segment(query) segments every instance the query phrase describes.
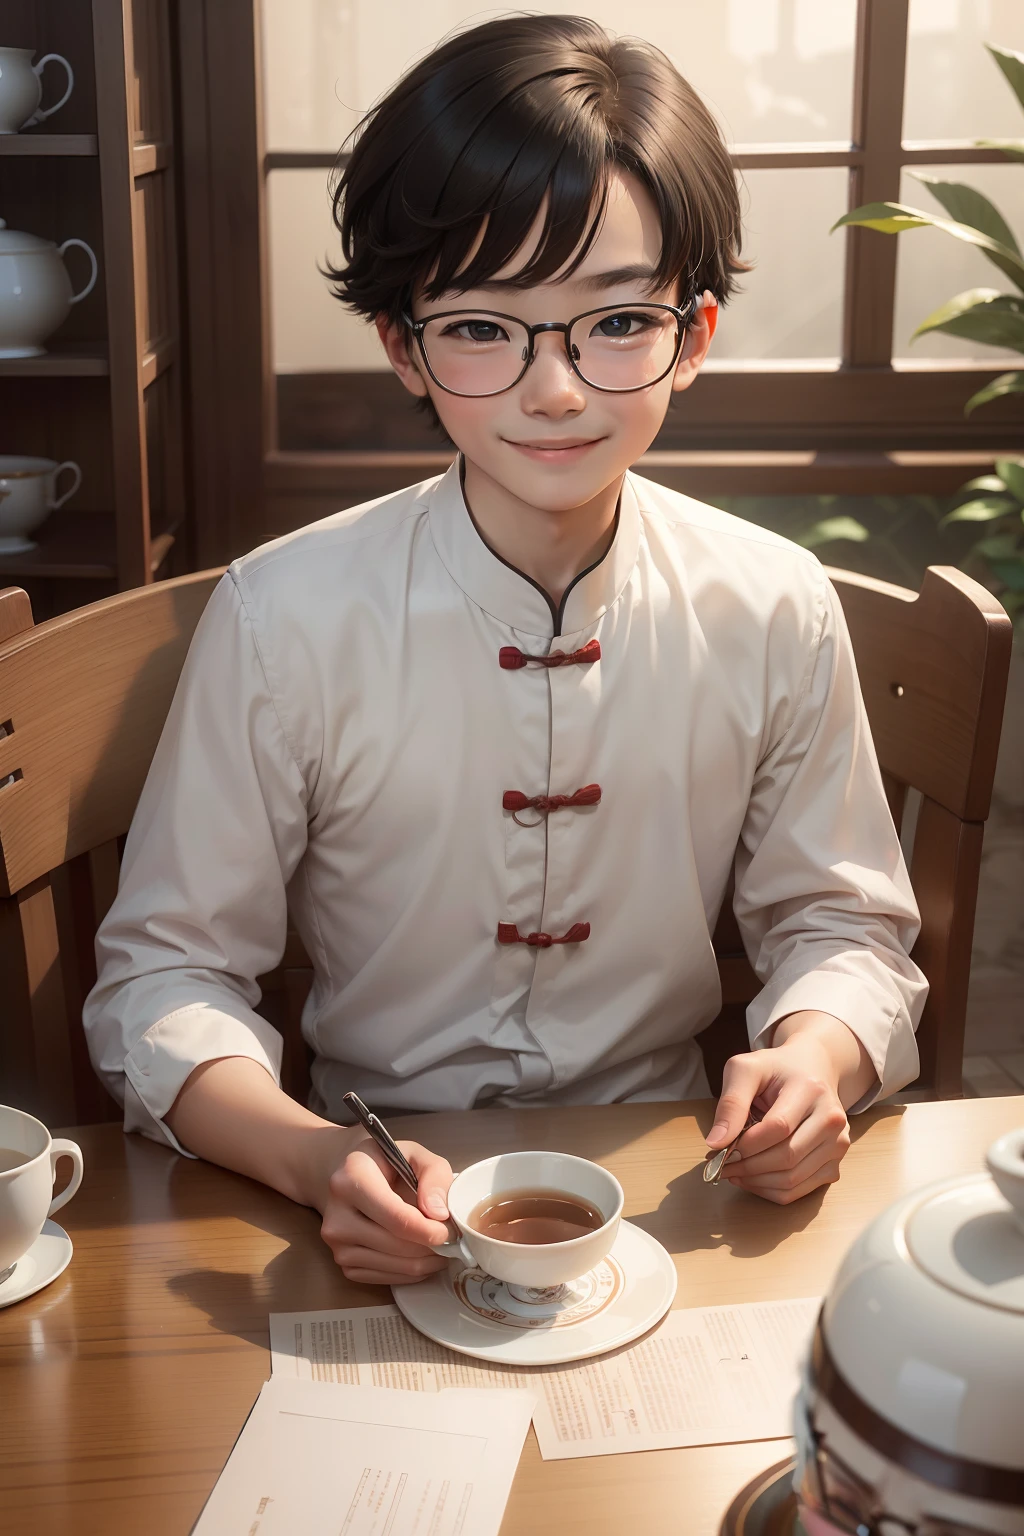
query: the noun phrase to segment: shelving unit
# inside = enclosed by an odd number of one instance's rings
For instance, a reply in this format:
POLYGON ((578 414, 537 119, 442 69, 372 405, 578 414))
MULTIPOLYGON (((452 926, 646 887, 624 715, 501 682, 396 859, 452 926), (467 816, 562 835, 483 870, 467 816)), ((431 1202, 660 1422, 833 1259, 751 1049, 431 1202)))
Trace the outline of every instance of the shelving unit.
MULTIPOLYGON (((114 590, 140 585, 187 566, 180 323, 176 109, 173 78, 172 0, 10 0, 5 9, 4 44, 65 54, 76 75, 72 97, 45 129, 0 137, 0 215, 9 225, 60 243, 73 235, 90 243, 99 261, 99 282, 51 338, 44 357, 0 360, 0 452, 76 460, 83 472, 82 488, 35 534, 40 546, 27 554, 0 556, 0 585, 24 585, 38 620, 114 590)), ((73 279, 81 252, 68 252, 73 279)))

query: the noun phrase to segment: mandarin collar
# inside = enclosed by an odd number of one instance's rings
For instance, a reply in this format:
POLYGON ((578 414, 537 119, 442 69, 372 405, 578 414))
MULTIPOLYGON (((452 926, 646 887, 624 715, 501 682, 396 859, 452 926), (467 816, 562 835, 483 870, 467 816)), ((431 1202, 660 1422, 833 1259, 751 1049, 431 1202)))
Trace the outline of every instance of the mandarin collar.
MULTIPOLYGON (((429 528, 436 552, 454 581, 477 606, 516 631, 548 640, 554 636, 554 621, 551 607, 544 593, 529 579, 494 553, 479 533, 468 511, 461 484, 460 462, 458 458, 431 490, 428 505, 429 528)), ((628 472, 623 481, 615 534, 606 556, 573 583, 564 601, 561 636, 569 636, 593 626, 616 601, 636 565, 640 539, 640 513, 635 489, 628 472)))

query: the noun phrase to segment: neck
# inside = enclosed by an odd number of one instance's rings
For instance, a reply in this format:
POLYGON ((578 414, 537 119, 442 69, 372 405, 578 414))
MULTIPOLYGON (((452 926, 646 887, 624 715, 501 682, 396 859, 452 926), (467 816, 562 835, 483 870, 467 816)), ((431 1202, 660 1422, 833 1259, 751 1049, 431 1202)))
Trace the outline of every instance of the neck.
POLYGON ((555 608, 575 576, 604 557, 614 536, 616 514, 622 483, 622 476, 588 502, 562 510, 547 511, 520 500, 465 457, 464 482, 466 501, 476 526, 490 547, 505 561, 530 578, 548 594, 555 608))

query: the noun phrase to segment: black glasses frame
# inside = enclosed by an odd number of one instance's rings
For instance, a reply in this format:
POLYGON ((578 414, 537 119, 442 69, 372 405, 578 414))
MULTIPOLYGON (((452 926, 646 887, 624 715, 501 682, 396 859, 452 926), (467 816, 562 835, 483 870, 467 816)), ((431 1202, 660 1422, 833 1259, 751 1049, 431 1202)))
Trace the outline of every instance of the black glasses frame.
POLYGON ((517 316, 483 309, 462 309, 435 313, 419 321, 414 320, 409 313, 403 312, 402 319, 414 336, 430 378, 442 391, 464 398, 489 398, 515 388, 525 375, 535 358, 535 337, 545 332, 561 332, 569 365, 578 378, 589 388, 608 393, 630 393, 649 388, 663 380, 676 365, 687 330, 692 323, 698 307, 697 294, 692 294, 683 308, 667 304, 638 302, 602 306, 580 313, 566 322, 546 322, 530 325, 517 316), (570 342, 570 330, 576 323, 593 315, 621 313, 632 309, 655 309, 669 312, 676 318, 677 332, 672 359, 660 375, 642 384, 620 389, 594 384, 581 372, 570 342), (491 316, 497 320, 511 321, 526 330, 528 339, 522 367, 514 380, 500 389, 477 395, 451 389, 436 376, 430 363, 423 338, 423 331, 429 322, 459 316, 491 316))

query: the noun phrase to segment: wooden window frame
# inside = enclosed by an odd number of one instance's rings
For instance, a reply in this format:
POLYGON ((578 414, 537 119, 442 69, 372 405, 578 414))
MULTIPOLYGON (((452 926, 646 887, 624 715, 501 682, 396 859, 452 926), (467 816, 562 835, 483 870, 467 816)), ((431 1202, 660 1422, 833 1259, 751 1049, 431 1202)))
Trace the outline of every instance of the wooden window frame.
MULTIPOLYGON (((210 169, 206 188, 191 184, 204 234, 189 263, 201 291, 210 286, 198 269, 231 271, 218 302, 200 302, 196 345, 203 356, 199 433, 209 433, 218 415, 245 416, 244 436, 263 468, 262 486, 245 470, 245 505, 229 480, 198 520, 198 548, 222 560, 269 536, 441 470, 452 457, 391 374, 375 373, 273 375, 267 273, 266 183, 270 173, 333 167, 338 157, 329 151, 264 151, 260 85, 258 0, 180 0, 183 27, 193 38, 190 57, 197 72, 205 49, 206 116, 186 110, 182 122, 199 136, 210 169), (245 404, 226 403, 227 377, 245 404), (225 70, 234 82, 230 94, 222 90, 225 70)), ((639 467, 646 473, 695 495, 746 494, 950 492, 1020 440, 1019 408, 1013 400, 995 402, 969 419, 963 416, 963 402, 1006 365, 892 357, 898 241, 861 229, 846 229, 840 359, 710 361, 639 467)), ((847 168, 849 206, 898 199, 903 166, 1008 163, 999 152, 959 141, 902 139, 909 0, 858 0, 850 142, 797 145, 736 145, 732 154, 737 170, 847 168)))

